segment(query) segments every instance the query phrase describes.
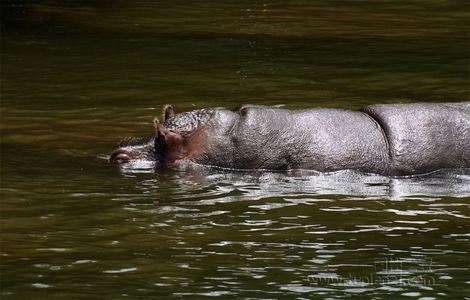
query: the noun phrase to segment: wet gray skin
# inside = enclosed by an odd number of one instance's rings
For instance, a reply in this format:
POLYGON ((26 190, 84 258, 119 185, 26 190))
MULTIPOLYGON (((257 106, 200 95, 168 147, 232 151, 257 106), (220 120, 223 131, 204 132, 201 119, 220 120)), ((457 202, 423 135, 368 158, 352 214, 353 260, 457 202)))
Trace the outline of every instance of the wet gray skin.
POLYGON ((172 107, 167 105, 164 110, 164 123, 155 122, 155 135, 145 140, 135 139, 125 139, 113 153, 110 160, 120 164, 140 160, 148 160, 178 168, 188 163, 221 168, 244 170, 282 170, 305 169, 326 172, 348 169, 386 175, 407 175, 427 173, 438 169, 457 168, 468 168, 470 164, 470 102, 436 104, 432 103, 373 105, 357 111, 321 108, 314 109, 290 110, 261 106, 246 105, 234 111, 223 108, 213 108, 175 114, 172 107))

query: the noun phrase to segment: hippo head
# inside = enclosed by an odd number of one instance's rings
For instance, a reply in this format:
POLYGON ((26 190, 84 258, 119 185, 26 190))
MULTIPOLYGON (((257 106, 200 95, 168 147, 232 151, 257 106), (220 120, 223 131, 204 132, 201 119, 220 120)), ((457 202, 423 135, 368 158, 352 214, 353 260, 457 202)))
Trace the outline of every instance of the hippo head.
POLYGON ((171 164, 186 158, 190 157, 200 149, 202 144, 201 124, 206 123, 213 115, 213 109, 204 109, 183 113, 175 114, 172 105, 166 105, 163 112, 164 122, 161 124, 157 118, 154 119, 154 125, 155 131, 152 137, 129 137, 124 139, 117 145, 117 149, 113 151, 109 158, 110 162, 118 164, 123 167, 136 168, 144 168, 157 167, 162 164, 171 164))
POLYGON ((117 145, 117 149, 112 152, 109 159, 112 163, 121 164, 128 163, 134 161, 147 161, 152 162, 157 160, 158 155, 156 151, 155 144, 155 139, 152 135, 151 137, 126 137, 117 145))

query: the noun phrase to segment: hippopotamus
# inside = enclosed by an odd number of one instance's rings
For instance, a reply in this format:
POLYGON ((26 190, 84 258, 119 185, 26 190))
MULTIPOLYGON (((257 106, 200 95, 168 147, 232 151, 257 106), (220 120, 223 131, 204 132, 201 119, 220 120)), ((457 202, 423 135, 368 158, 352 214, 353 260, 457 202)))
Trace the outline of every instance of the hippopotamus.
POLYGON ((294 110, 256 105, 245 105, 233 110, 222 108, 208 108, 176 113, 171 105, 164 106, 163 121, 154 120, 154 134, 147 138, 124 138, 110 157, 111 162, 122 164, 143 160, 155 162, 155 166, 167 166, 174 168, 191 165, 234 170, 263 170, 272 171, 301 169, 328 172, 348 170, 394 176, 423 174, 442 169, 455 168, 467 170, 470 166, 470 102, 448 103, 376 104, 357 110, 326 108, 315 108, 294 110))

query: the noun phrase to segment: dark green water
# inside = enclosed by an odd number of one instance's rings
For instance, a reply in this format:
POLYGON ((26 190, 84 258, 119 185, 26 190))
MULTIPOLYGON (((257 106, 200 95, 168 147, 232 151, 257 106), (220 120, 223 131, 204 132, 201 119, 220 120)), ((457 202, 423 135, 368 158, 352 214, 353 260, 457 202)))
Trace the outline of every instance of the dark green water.
POLYGON ((213 106, 234 107, 242 103, 284 105, 289 108, 322 106, 352 108, 374 103, 469 100, 469 8, 465 1, 307 1, 274 2, 252 1, 65 1, 6 1, 2 1, 1 64, 1 261, 0 294, 2 299, 147 299, 151 298, 296 299, 462 299, 470 294, 469 223, 470 174, 434 174, 421 178, 397 179, 344 172, 323 175, 270 173, 176 172, 127 172, 107 163, 106 157, 121 138, 128 135, 145 135, 152 132, 151 120, 167 102, 180 111, 213 106))

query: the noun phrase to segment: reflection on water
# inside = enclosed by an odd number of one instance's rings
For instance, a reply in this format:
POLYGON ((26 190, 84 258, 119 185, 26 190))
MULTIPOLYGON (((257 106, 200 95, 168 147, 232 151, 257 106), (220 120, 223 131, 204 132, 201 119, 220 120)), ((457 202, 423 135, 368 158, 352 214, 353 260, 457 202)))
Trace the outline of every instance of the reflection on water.
POLYGON ((0 296, 5 299, 200 298, 210 297, 259 299, 368 298, 461 299, 468 296, 470 263, 468 259, 470 178, 469 170, 443 171, 413 178, 393 178, 345 171, 327 174, 297 171, 288 173, 247 173, 204 170, 181 172, 148 168, 121 170, 104 159, 123 137, 152 134, 152 121, 165 103, 172 103, 178 111, 211 106, 234 107, 244 103, 272 105, 284 104, 286 108, 325 106, 354 109, 372 103, 457 100, 468 100, 468 10, 465 1, 292 1, 288 3, 259 1, 166 1, 6 1, 1 1, 1 153, 0 296))
POLYGON ((23 174, 22 170, 9 172, 11 177, 3 180, 4 243, 2 247, 4 274, 3 295, 30 295, 50 297, 49 290, 61 294, 87 297, 88 293, 116 298, 132 295, 144 297, 182 297, 211 296, 275 298, 318 297, 342 298, 347 295, 365 297, 386 298, 390 295, 401 296, 447 298, 463 297, 466 291, 455 288, 467 285, 468 265, 466 261, 468 246, 468 200, 470 196, 470 175, 468 171, 438 172, 415 178, 395 178, 344 171, 328 174, 306 172, 282 173, 230 173, 217 171, 181 172, 174 171, 121 173, 118 167, 99 161, 79 161, 77 167, 69 168, 66 178, 57 164, 37 182, 23 182, 20 189, 15 183, 23 174))
MULTIPOLYGON (((404 177, 391 177, 372 174, 366 174, 348 170, 328 173, 324 173, 306 170, 295 170, 287 172, 249 172, 223 171, 215 169, 205 169, 201 166, 201 169, 181 172, 170 179, 179 185, 184 194, 192 194, 192 187, 203 185, 215 186, 242 189, 244 196, 248 199, 252 199, 294 194, 311 193, 319 195, 343 195, 360 197, 390 199, 396 200, 422 196, 429 197, 451 197, 464 198, 470 196, 470 169, 452 170, 442 170, 423 175, 404 177)), ((151 167, 139 166, 134 168, 125 164, 119 167, 124 176, 136 178, 139 174, 159 172, 151 167)), ((184 199, 184 195, 180 196, 184 199)))

